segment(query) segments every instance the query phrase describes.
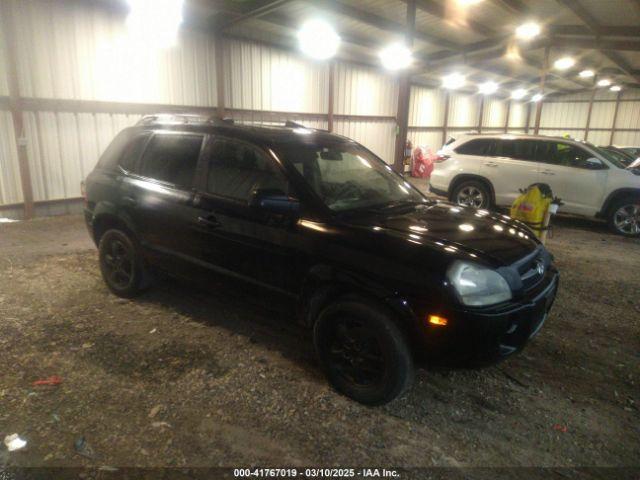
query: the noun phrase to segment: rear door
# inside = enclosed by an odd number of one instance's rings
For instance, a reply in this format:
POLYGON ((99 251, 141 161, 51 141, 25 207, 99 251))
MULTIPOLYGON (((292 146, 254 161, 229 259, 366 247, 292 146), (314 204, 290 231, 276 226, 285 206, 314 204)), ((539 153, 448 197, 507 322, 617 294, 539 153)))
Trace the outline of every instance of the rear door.
POLYGON ((497 205, 510 206, 520 194, 520 190, 539 180, 539 166, 536 156, 536 141, 528 139, 496 139, 495 148, 483 164, 483 175, 491 181, 494 187, 497 205))
POLYGON ((593 216, 598 212, 603 202, 608 171, 608 167, 587 150, 579 146, 560 141, 541 141, 538 151, 538 157, 540 161, 540 182, 549 184, 555 196, 559 197, 564 203, 560 211, 582 215, 593 216), (593 158, 596 162, 586 162, 593 158))
POLYGON ((180 274, 188 262, 194 259, 193 243, 189 237, 189 224, 193 216, 194 185, 196 168, 205 136, 201 134, 169 131, 157 131, 146 143, 144 152, 137 164, 128 166, 129 170, 122 183, 120 200, 137 227, 139 239, 148 252, 163 262, 168 269, 180 274))

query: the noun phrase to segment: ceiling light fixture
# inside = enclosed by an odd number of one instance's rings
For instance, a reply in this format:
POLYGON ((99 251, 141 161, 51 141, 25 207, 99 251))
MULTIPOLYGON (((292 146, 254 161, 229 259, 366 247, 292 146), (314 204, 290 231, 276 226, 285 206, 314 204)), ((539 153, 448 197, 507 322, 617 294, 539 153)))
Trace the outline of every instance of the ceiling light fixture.
POLYGON ((147 43, 150 41, 162 48, 168 48, 175 45, 179 28, 183 20, 182 12, 183 8, 184 0, 126 0, 130 8, 126 21, 128 31, 134 41, 142 43, 147 43))
POLYGON ((447 75, 442 78, 442 84, 443 88, 450 89, 458 89, 464 86, 466 82, 465 76, 459 73, 453 73, 448 75, 447 75))
POLYGON ((341 40, 339 36, 331 25, 323 20, 319 19, 312 19, 304 22, 297 34, 300 48, 302 52, 311 57, 320 60, 324 60, 333 57, 336 53, 340 44, 341 40))
POLYGON ((540 93, 536 93, 531 97, 531 101, 534 102, 538 102, 542 100, 543 99, 543 95, 540 93))
POLYGON ((615 85, 610 87, 610 91, 617 92, 621 91, 621 86, 617 85, 615 85))
POLYGON ((574 58, 570 57, 562 57, 554 62, 554 68, 560 70, 566 70, 574 66, 576 62, 574 58))
POLYGON ((602 79, 597 82, 597 86, 604 87, 610 86, 611 84, 611 80, 607 79, 602 79))
POLYGON ((386 47, 380 51, 379 56, 384 67, 390 70, 397 70, 406 68, 412 64, 413 60, 411 52, 403 43, 395 43, 386 47))
POLYGON ((524 89, 520 88, 520 89, 513 90, 511 94, 511 98, 515 100, 519 100, 523 98, 524 98, 527 93, 528 92, 524 89))
POLYGON ((594 76, 595 74, 595 72, 593 70, 587 69, 580 72, 579 75, 582 78, 590 78, 594 76))
POLYGON ((495 82, 491 81, 487 81, 479 85, 478 89, 479 93, 486 95, 490 95, 494 93, 498 90, 498 84, 495 82))
POLYGON ((537 36, 541 33, 541 29, 540 25, 535 22, 526 22, 516 28, 516 37, 523 40, 529 40, 537 36))

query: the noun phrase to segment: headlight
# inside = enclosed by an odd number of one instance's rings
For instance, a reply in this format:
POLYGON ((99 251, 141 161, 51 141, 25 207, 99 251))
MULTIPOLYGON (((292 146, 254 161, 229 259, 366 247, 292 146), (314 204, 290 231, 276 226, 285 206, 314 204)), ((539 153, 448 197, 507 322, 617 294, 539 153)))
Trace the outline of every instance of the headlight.
POLYGON ((460 261, 455 261, 447 271, 448 279, 454 287, 462 303, 471 306, 484 306, 499 303, 508 300, 512 298, 512 292, 507 282, 501 275, 494 271, 476 264, 460 261))

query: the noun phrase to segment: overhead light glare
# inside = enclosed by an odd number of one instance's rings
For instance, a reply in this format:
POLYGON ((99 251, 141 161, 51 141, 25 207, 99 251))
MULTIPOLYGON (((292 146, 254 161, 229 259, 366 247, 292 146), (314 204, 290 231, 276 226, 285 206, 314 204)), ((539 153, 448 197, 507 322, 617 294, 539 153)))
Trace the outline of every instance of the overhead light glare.
POLYGON ((579 77, 584 78, 590 78, 594 76, 595 74, 595 72, 593 70, 587 69, 585 70, 584 70, 579 73, 579 77))
POLYGON ((413 60, 411 52, 403 43, 395 43, 386 47, 380 51, 379 56, 384 67, 390 70, 398 70, 406 68, 412 64, 413 60))
POLYGON ((520 88, 520 89, 513 90, 511 94, 511 98, 515 100, 519 100, 525 97, 527 93, 528 92, 524 89, 520 88))
POLYGON ((465 76, 459 73, 454 73, 447 75, 442 78, 442 84, 443 88, 454 90, 454 89, 458 89, 464 86, 466 82, 465 76))
POLYGON ((130 10, 126 20, 126 24, 129 32, 133 40, 143 44, 151 42, 155 45, 165 48, 171 47, 176 44, 178 30, 183 20, 182 12, 183 8, 184 0, 127 0, 130 10))
POLYGON ((554 68, 560 70, 566 70, 574 66, 576 62, 574 58, 570 57, 562 57, 554 62, 554 68))
POLYGON ((483 0, 457 0, 457 3, 462 6, 465 7, 471 6, 477 4, 481 2, 483 0))
POLYGON ((615 85, 610 87, 610 91, 617 92, 621 91, 621 86, 617 85, 615 85))
POLYGON ((336 53, 340 44, 341 39, 332 26, 323 20, 319 19, 312 19, 303 23, 297 35, 301 51, 314 59, 323 60, 333 57, 336 53))
POLYGON ((611 80, 607 79, 602 79, 597 82, 598 87, 599 86, 602 87, 606 87, 611 85, 611 80))
POLYGON ((531 101, 534 102, 538 102, 542 100, 543 99, 543 95, 540 93, 536 93, 531 97, 531 101))
POLYGON ((516 28, 516 37, 523 40, 529 40, 536 37, 541 33, 541 29, 540 25, 535 22, 526 22, 516 28))
POLYGON ((498 84, 495 82, 491 81, 487 81, 479 85, 478 89, 479 93, 486 95, 490 95, 494 93, 498 90, 498 84))

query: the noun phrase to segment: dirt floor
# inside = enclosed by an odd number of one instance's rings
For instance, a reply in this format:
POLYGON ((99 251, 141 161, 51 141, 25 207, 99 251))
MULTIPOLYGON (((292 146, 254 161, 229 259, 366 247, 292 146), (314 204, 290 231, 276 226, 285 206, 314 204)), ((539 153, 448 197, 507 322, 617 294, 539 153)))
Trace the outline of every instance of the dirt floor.
POLYGON ((12 453, 0 448, 0 466, 156 466, 319 465, 468 466, 640 466, 640 241, 611 236, 601 224, 566 218, 556 220, 555 236, 548 243, 563 277, 558 300, 543 330, 520 355, 490 369, 419 371, 412 391, 383 408, 367 408, 340 396, 327 385, 314 360, 309 333, 292 324, 290 316, 270 310, 244 293, 226 290, 198 291, 169 280, 132 302, 110 295, 98 274, 97 255, 79 216, 43 219, 0 226, 0 437, 17 432, 28 440, 27 448, 12 453), (33 386, 33 381, 55 375, 63 379, 59 386, 33 386))

